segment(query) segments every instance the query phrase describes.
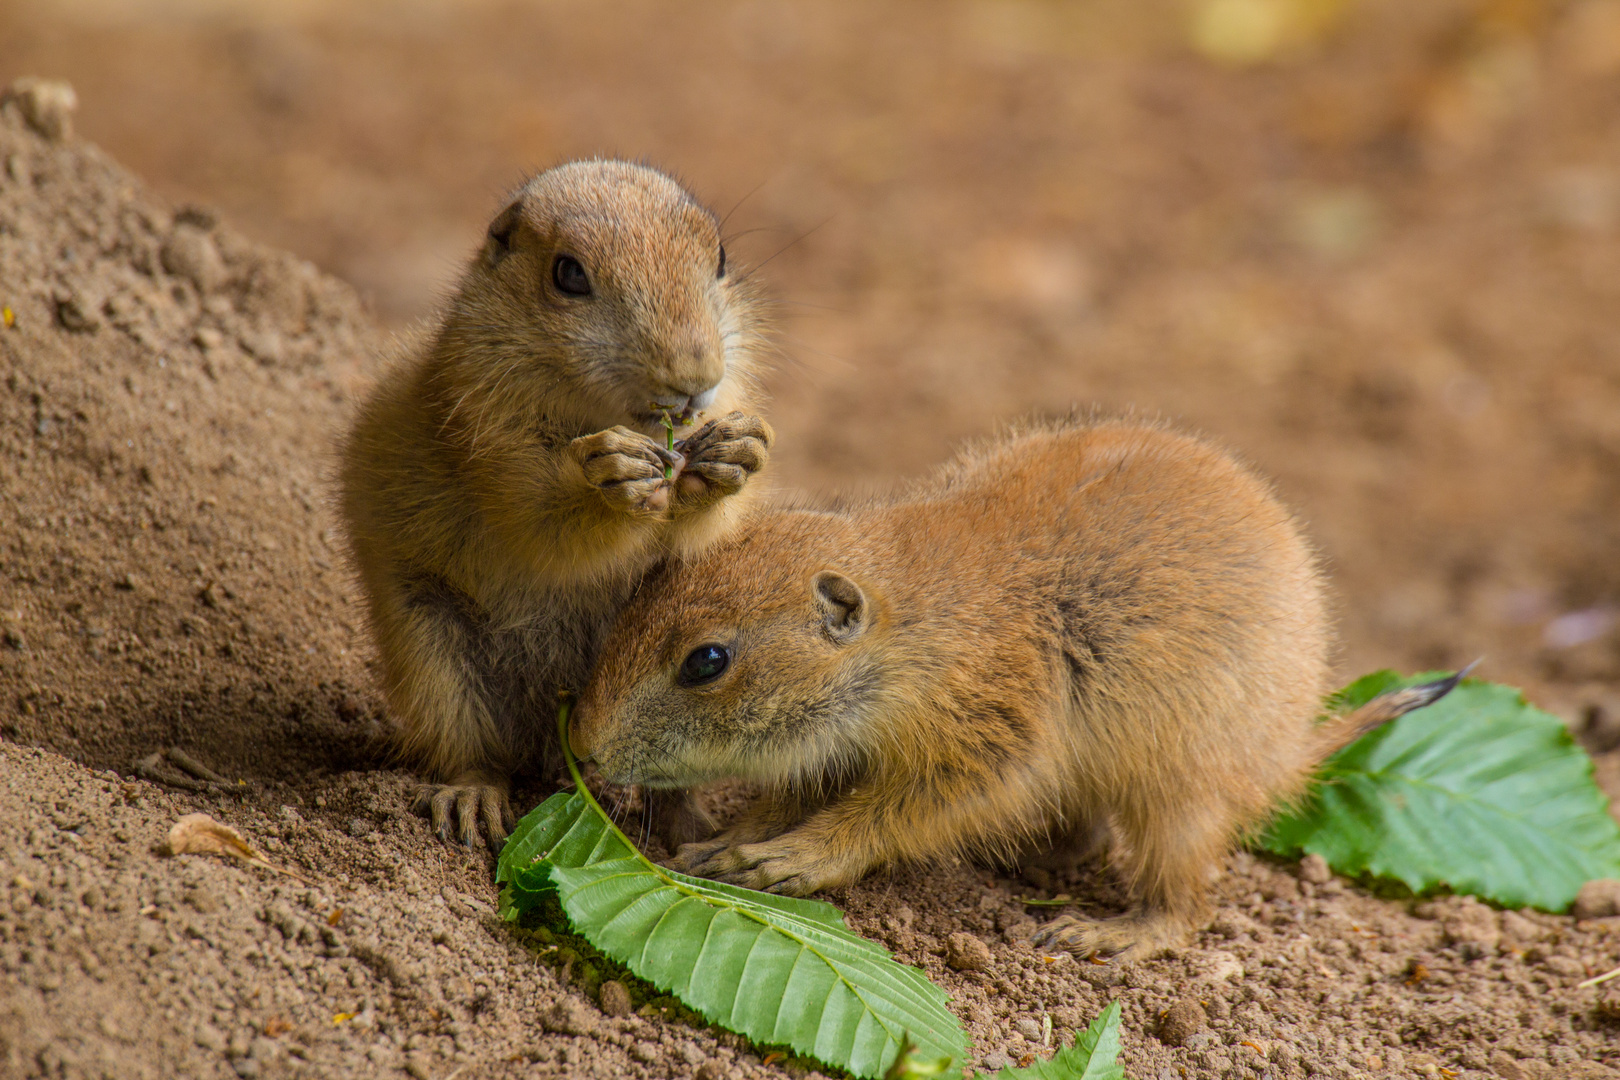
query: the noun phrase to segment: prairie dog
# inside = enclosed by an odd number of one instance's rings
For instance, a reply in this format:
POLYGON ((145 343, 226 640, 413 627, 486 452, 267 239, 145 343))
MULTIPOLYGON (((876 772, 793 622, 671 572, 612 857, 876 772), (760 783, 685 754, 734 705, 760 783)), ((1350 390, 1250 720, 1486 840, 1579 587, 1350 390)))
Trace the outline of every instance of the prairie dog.
POLYGON ((691 554, 729 532, 758 488, 748 478, 765 466, 773 432, 753 413, 763 346, 761 302, 752 284, 728 268, 715 217, 671 178, 653 169, 615 161, 586 161, 554 167, 525 183, 496 218, 433 331, 386 375, 363 408, 342 450, 341 505, 401 753, 437 781, 419 801, 441 834, 473 845, 481 830, 493 846, 511 829, 508 780, 520 768, 554 771, 562 764, 553 716, 557 692, 583 684, 608 627, 643 575, 668 554, 691 554), (673 454, 663 444, 666 415, 685 436, 673 454))
POLYGON ((784 509, 759 512, 733 539, 668 565, 627 605, 575 710, 569 741, 612 781, 681 787, 736 776, 762 784, 765 796, 717 840, 681 847, 675 867, 736 884, 799 896, 854 881, 879 865, 963 855, 1003 858, 1055 841, 1108 842, 1134 903, 1130 914, 1109 920, 1062 918, 1044 927, 1044 939, 1083 955, 1141 953, 1175 942, 1205 911, 1207 886, 1238 831, 1299 792, 1322 755, 1420 700, 1383 701, 1325 726, 1315 725, 1328 675, 1330 620, 1319 562, 1296 521, 1257 475, 1211 444, 1148 422, 1070 422, 1027 428, 972 450, 908 494, 835 511, 784 509))

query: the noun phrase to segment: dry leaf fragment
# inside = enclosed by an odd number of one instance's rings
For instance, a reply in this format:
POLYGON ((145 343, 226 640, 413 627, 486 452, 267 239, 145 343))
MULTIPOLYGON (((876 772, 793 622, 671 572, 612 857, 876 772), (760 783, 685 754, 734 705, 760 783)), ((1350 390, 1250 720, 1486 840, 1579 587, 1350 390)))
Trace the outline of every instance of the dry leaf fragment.
POLYGON ((309 884, 314 884, 297 872, 275 865, 250 845, 236 830, 202 813, 192 813, 180 817, 170 829, 166 842, 167 853, 171 855, 190 854, 216 855, 251 863, 309 884))

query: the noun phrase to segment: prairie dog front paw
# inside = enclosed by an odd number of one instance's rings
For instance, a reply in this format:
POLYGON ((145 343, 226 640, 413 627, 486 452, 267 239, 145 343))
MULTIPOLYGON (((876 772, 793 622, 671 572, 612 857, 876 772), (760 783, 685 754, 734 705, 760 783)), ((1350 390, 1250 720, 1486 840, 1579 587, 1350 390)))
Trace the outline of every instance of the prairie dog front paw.
POLYGON ((807 896, 822 889, 842 884, 860 875, 846 873, 820 851, 791 837, 781 837, 760 843, 741 844, 720 840, 682 845, 669 866, 678 871, 752 889, 794 896, 807 896))
POLYGON ((668 508, 672 483, 665 476, 666 466, 674 470, 681 464, 680 456, 671 454, 648 437, 621 425, 604 431, 574 439, 569 445, 569 453, 582 470, 586 483, 597 491, 613 507, 629 513, 658 514, 668 508))
POLYGON ((1138 911, 1123 916, 1106 919, 1093 919, 1075 916, 1061 916, 1040 927, 1032 942, 1038 948, 1054 948, 1067 950, 1078 959, 1102 957, 1136 960, 1149 958, 1161 948, 1181 943, 1187 932, 1185 921, 1163 912, 1138 911))
POLYGON ((433 829, 442 840, 449 842, 458 839, 465 847, 476 847, 485 842, 493 853, 498 854, 515 824, 504 779, 492 781, 484 777, 471 776, 450 784, 427 784, 419 787, 413 809, 418 813, 430 817, 433 829))
POLYGON ((677 479, 675 495, 677 507, 684 510, 694 509, 739 492, 750 476, 765 467, 775 435, 770 426, 760 418, 734 411, 724 417, 708 422, 677 446, 685 460, 677 479))

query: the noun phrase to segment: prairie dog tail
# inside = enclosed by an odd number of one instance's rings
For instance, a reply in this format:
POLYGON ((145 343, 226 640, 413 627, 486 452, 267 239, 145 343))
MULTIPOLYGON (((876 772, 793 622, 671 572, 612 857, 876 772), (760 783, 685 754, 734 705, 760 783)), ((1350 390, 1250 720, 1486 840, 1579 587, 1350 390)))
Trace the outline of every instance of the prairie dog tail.
POLYGON ((1392 691, 1382 694, 1353 711, 1332 718, 1317 728, 1317 760, 1322 760, 1384 724, 1407 713, 1431 704, 1446 696, 1478 664, 1477 660, 1463 669, 1445 678, 1392 691))

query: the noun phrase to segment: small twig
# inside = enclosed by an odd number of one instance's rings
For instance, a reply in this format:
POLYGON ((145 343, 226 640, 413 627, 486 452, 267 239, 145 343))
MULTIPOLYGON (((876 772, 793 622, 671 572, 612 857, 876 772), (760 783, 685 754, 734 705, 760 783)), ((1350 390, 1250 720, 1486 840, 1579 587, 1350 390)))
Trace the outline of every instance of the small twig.
POLYGON ((1586 988, 1595 986, 1620 976, 1620 966, 1609 971, 1586 980, 1578 984, 1576 988, 1586 988))
POLYGON ((235 795, 246 795, 251 790, 245 782, 233 782, 204 765, 176 746, 165 750, 160 750, 136 762, 132 769, 138 777, 151 782, 191 792, 235 795), (181 771, 165 768, 165 762, 171 763, 181 771))
POLYGON ((168 759, 184 771, 201 780, 230 787, 236 786, 232 781, 193 758, 179 747, 171 747, 167 753, 168 759))

